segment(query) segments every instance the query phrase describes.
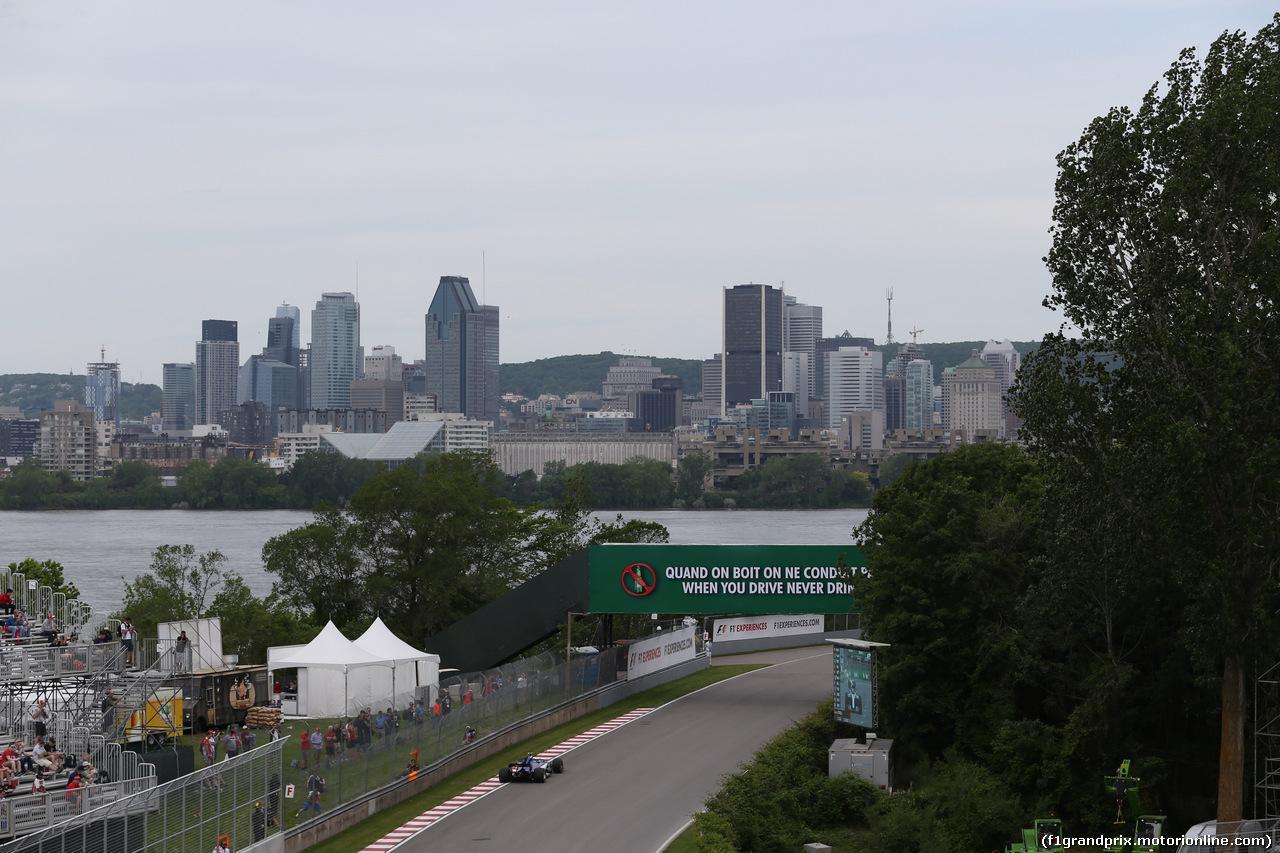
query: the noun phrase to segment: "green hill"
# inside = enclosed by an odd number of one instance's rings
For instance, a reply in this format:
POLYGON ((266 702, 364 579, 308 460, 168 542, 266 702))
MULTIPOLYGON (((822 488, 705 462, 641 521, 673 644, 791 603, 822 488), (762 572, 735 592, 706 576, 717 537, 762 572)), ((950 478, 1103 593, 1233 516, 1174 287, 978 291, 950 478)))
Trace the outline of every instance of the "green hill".
MULTIPOLYGON (((28 418, 38 417, 41 410, 51 410, 56 400, 67 399, 84 402, 85 376, 76 374, 33 373, 29 374, 0 374, 0 406, 20 408, 28 418)), ((121 420, 138 421, 159 409, 163 391, 159 386, 143 383, 136 384, 121 382, 121 420)))
MULTIPOLYGON (((560 356, 520 363, 505 363, 500 365, 500 383, 503 393, 514 392, 533 399, 542 394, 565 395, 580 391, 600 392, 610 368, 618 365, 621 355, 606 351, 597 354, 560 356)), ((698 359, 681 359, 640 356, 652 359, 653 364, 666 374, 678 376, 683 379, 684 394, 700 394, 702 385, 702 361, 698 359)))
MULTIPOLYGON (((500 366, 501 391, 518 393, 532 399, 541 394, 565 395, 580 391, 600 392, 610 368, 617 365, 621 355, 606 351, 596 354, 566 355, 519 363, 505 363, 500 366)), ((944 368, 953 367, 968 359, 974 349, 981 350, 987 341, 965 341, 959 342, 919 344, 925 356, 933 362, 935 382, 939 382, 944 368)), ((702 383, 702 361, 698 359, 680 359, 646 356, 665 373, 682 377, 685 394, 700 394, 702 383)), ((877 346, 882 353, 886 364, 896 356, 901 343, 877 346)), ((1038 347, 1038 342, 1012 342, 1024 358, 1038 347)))
MULTIPOLYGON (((927 358, 933 363, 935 383, 940 383, 943 369, 957 366, 972 356, 973 349, 981 350, 987 344, 986 340, 940 343, 920 343, 919 347, 927 358)), ((876 349, 884 353, 884 361, 886 365, 895 357, 902 346, 902 341, 893 344, 877 346, 876 349)), ((1039 341, 1031 342, 1023 342, 1013 341, 1012 343, 1024 359, 1039 346, 1039 341)))

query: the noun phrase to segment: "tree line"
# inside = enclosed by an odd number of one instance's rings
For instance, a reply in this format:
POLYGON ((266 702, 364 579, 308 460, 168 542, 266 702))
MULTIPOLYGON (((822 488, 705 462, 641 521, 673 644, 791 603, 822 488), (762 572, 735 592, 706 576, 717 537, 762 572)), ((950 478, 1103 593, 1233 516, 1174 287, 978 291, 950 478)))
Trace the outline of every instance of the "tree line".
POLYGON ((377 469, 377 464, 366 460, 348 459, 339 454, 314 451, 302 455, 290 470, 279 475, 258 462, 243 458, 227 457, 210 466, 196 460, 179 471, 176 486, 162 486, 160 468, 143 461, 125 461, 113 466, 109 475, 84 482, 75 482, 67 471, 47 471, 38 459, 26 458, 11 469, 10 477, 0 480, 0 509, 28 510, 47 509, 159 509, 178 508, 244 510, 261 509, 309 509, 321 502, 344 504, 377 469))
MULTIPOLYGON (((68 471, 48 472, 36 458, 23 459, 0 484, 0 509, 158 509, 177 508, 229 510, 310 509, 322 503, 345 506, 366 480, 379 471, 378 463, 312 450, 299 457, 290 470, 279 475, 254 460, 227 457, 210 466, 196 461, 182 468, 173 487, 162 486, 159 468, 142 461, 127 461, 114 466, 109 475, 82 483, 72 480, 68 471)), ((765 464, 738 477, 734 489, 706 490, 705 479, 712 469, 710 456, 691 453, 673 469, 666 462, 638 457, 621 464, 589 462, 571 466, 561 462, 549 463, 540 479, 530 470, 511 478, 500 474, 489 481, 494 493, 521 505, 556 502, 564 492, 566 478, 579 478, 587 485, 589 506, 596 509, 717 508, 825 508, 869 505, 872 489, 867 475, 833 467, 829 460, 814 454, 770 458, 765 464)))
MULTIPOLYGON (((1254 719, 1264 728, 1280 711, 1260 692, 1261 707, 1248 707, 1253 682, 1275 664, 1280 643, 1280 451, 1280 250, 1280 132, 1280 19, 1278 15, 1254 37, 1224 33, 1202 59, 1188 49, 1135 109, 1113 108, 1060 154, 1049 265, 1053 284, 1045 305, 1062 313, 1063 324, 1025 363, 1010 397, 1026 447, 974 446, 905 467, 893 484, 876 494, 871 515, 856 532, 871 572, 854 583, 869 638, 888 643, 879 675, 883 729, 893 736, 908 770, 973 764, 985 769, 1025 817, 1055 812, 1082 834, 1111 825, 1117 809, 1099 781, 1128 757, 1142 780, 1147 811, 1168 813, 1175 831, 1208 818, 1231 821, 1253 816, 1253 772, 1244 750, 1254 719)), ((921 849, 904 843, 875 849, 921 849)))

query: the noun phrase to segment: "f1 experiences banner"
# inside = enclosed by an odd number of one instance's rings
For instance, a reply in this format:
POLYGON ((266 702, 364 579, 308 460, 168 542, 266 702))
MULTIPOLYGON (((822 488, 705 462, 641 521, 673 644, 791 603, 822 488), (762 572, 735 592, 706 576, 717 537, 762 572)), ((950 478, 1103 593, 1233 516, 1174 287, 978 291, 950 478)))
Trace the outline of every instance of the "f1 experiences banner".
POLYGON ((628 650, 627 679, 631 680, 692 659, 696 656, 695 629, 692 625, 687 627, 631 644, 628 650))
POLYGON ((762 637, 775 637, 817 633, 822 634, 824 630, 824 617, 816 614, 756 617, 743 617, 714 620, 711 639, 716 642, 762 637))
POLYGON ((865 572, 865 557, 853 546, 797 545, 652 545, 618 544, 593 546, 589 550, 589 608, 593 613, 743 614, 848 613, 855 607, 848 572, 865 572))

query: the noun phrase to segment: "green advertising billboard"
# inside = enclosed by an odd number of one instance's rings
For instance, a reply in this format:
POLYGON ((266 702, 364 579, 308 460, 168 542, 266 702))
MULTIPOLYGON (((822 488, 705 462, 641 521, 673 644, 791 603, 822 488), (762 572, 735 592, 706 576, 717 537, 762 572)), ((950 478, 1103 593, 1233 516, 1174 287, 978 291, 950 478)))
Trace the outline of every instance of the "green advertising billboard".
POLYGON ((865 558, 856 547, 828 545, 691 545, 609 544, 589 548, 589 607, 592 613, 737 614, 849 613, 855 606, 848 580, 850 571, 865 572, 865 558))

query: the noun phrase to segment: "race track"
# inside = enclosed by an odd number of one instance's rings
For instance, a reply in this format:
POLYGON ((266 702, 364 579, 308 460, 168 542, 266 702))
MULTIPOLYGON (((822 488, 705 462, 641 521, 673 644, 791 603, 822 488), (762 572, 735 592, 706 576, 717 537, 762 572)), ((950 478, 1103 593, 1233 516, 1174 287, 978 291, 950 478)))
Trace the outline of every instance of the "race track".
POLYGON ((724 663, 771 662, 775 665, 711 686, 682 698, 565 754, 566 772, 542 784, 523 783, 503 785, 394 848, 397 853, 516 851, 520 853, 563 853, 569 851, 628 853, 654 853, 686 824, 727 772, 733 771, 761 745, 830 696, 832 680, 830 647, 774 651, 725 659, 724 663))

